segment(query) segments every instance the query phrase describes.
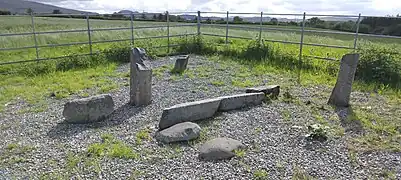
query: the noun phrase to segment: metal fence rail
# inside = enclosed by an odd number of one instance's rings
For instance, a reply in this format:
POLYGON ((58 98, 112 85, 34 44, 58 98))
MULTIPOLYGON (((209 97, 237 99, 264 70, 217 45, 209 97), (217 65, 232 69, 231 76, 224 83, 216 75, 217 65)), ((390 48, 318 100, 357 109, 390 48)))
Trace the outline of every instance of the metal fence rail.
POLYGON ((0 52, 27 49, 35 49, 36 59, 28 60, 22 60, 10 62, 0 62, 0 65, 15 64, 64 58, 73 56, 63 56, 47 58, 41 58, 38 49, 48 47, 58 47, 89 44, 89 53, 77 55, 80 56, 93 55, 92 45, 102 43, 119 42, 130 41, 133 46, 136 40, 141 40, 163 38, 167 38, 167 45, 152 47, 155 48, 167 48, 167 53, 170 53, 170 47, 180 46, 176 44, 170 44, 170 38, 174 37, 191 36, 201 35, 225 38, 225 44, 228 45, 229 38, 246 39, 254 39, 249 37, 234 36, 229 34, 230 29, 243 29, 255 31, 259 31, 259 41, 262 40, 263 32, 268 31, 284 31, 300 33, 300 41, 291 41, 268 39, 263 39, 265 41, 279 43, 299 45, 299 65, 302 65, 302 57, 308 57, 327 60, 335 60, 335 58, 324 57, 320 57, 312 55, 303 55, 303 46, 310 46, 345 49, 350 50, 358 50, 357 43, 359 37, 362 36, 385 38, 401 39, 401 37, 369 34, 363 34, 359 33, 359 29, 361 18, 374 16, 350 15, 342 15, 302 14, 278 14, 262 12, 258 13, 228 12, 170 12, 166 11, 165 13, 147 13, 150 14, 166 14, 166 25, 142 26, 134 27, 134 16, 143 14, 139 13, 122 14, 130 17, 130 27, 102 28, 91 28, 91 21, 90 17, 98 15, 88 14, 30 14, 32 31, 19 33, 8 33, 0 34, 0 37, 23 36, 28 36, 32 35, 34 40, 34 46, 0 48, 0 52), (325 30, 317 30, 305 29, 306 16, 321 17, 329 16, 334 17, 358 18, 355 23, 356 29, 355 33, 325 30), (41 17, 43 16, 47 17, 72 16, 78 16, 86 20, 87 29, 68 30, 48 31, 36 31, 35 26, 35 17, 41 17), (354 35, 354 42, 352 47, 325 44, 309 43, 304 43, 304 36, 306 32, 311 33, 354 35), (83 33, 86 32, 89 40, 85 42, 72 42, 60 44, 54 44, 38 45, 37 35, 64 33, 83 33), (263 18, 269 16, 302 16, 301 26, 298 28, 285 28, 263 27, 263 18), (130 36, 124 39, 104 40, 93 41, 92 32, 111 31, 118 31, 121 30, 131 30, 130 36), (251 15, 260 16, 259 22, 251 26, 229 24, 230 20, 230 15, 251 15), (191 23, 171 24, 169 16, 175 14, 195 14, 197 23, 191 23), (161 28, 166 29, 167 33, 163 36, 135 37, 134 34, 135 30, 148 29, 154 29, 161 28), (225 19, 225 24, 204 24, 202 18, 202 14, 214 14, 221 15, 221 19, 225 19), (174 27, 197 27, 197 33, 190 33, 171 35, 169 30, 174 27), (201 26, 225 29, 225 35, 220 35, 211 33, 201 32, 201 26))

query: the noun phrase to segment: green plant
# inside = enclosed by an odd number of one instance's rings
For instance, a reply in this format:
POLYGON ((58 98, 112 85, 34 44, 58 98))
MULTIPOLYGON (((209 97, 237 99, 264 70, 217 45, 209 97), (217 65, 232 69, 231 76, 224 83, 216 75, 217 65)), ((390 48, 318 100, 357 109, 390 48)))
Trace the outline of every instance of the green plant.
POLYGON ((259 170, 255 170, 253 174, 253 179, 257 180, 261 180, 268 179, 268 175, 267 171, 262 169, 257 169, 259 170))
POLYGON ((145 140, 151 140, 150 131, 150 129, 148 128, 143 128, 145 129, 141 129, 136 135, 136 138, 135 139, 137 144, 142 144, 142 141, 145 140))
POLYGON ((306 135, 306 138, 313 140, 324 141, 328 139, 328 131, 329 127, 318 124, 314 124, 309 126, 308 127, 309 134, 306 135))
POLYGON ((88 148, 87 152, 89 156, 98 157, 105 156, 113 158, 133 159, 137 159, 139 158, 139 154, 138 153, 133 151, 133 149, 120 140, 116 140, 114 137, 109 134, 105 134, 107 135, 102 135, 102 141, 101 143, 97 143, 91 144, 88 148))

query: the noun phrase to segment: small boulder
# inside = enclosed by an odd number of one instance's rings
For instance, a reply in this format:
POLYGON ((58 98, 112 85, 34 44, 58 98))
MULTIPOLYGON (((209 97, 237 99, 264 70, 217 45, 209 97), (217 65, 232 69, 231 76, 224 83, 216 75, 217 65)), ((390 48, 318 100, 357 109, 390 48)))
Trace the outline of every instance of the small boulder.
POLYGON ((228 159, 232 158, 235 154, 234 151, 240 149, 245 148, 245 147, 240 141, 229 138, 217 138, 212 140, 208 141, 200 147, 199 152, 200 150, 199 158, 202 160, 210 161, 228 159))
POLYGON ((267 85, 269 86, 264 86, 249 88, 246 89, 246 93, 255 93, 262 92, 267 96, 269 95, 274 98, 278 97, 280 92, 280 86, 276 85, 267 85))
POLYGON ((177 73, 181 73, 185 71, 187 67, 189 56, 187 55, 180 55, 182 56, 178 56, 178 58, 176 60, 174 70, 173 68, 172 72, 177 73))
POLYGON ((187 141, 195 139, 199 137, 201 129, 199 125, 195 123, 189 122, 185 122, 183 123, 179 123, 161 131, 157 132, 155 136, 156 140, 165 143, 170 143, 174 142, 187 141))
POLYGON ((103 120, 113 112, 115 104, 111 96, 106 94, 101 95, 93 96, 91 97, 74 100, 68 102, 64 105, 63 116, 65 117, 65 121, 69 123, 79 123, 77 124, 97 122, 103 120))

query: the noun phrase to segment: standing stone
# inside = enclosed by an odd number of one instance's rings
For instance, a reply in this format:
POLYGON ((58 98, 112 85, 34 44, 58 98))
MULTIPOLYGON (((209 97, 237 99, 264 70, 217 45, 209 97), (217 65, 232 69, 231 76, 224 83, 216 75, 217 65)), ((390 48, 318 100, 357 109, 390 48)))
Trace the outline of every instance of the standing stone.
POLYGON ((185 71, 187 67, 189 56, 187 55, 180 55, 176 60, 174 70, 173 68, 173 72, 177 72, 180 73, 185 71))
POLYGON ((130 53, 130 104, 134 106, 138 106, 149 105, 151 102, 152 70, 149 62, 150 58, 146 55, 146 51, 141 48, 133 48, 130 53))
POLYGON ((338 107, 345 107, 349 106, 349 102, 352 88, 352 83, 353 83, 356 70, 359 59, 359 54, 347 54, 343 56, 341 61, 340 68, 337 81, 335 86, 329 99, 328 104, 334 105, 338 107))
POLYGON ((186 122, 182 123, 179 123, 161 131, 157 132, 155 136, 156 140, 157 140, 164 143, 168 143, 184 141, 189 141, 198 138, 200 135, 201 128, 198 124, 190 122, 186 122))
POLYGON ((68 102, 64 105, 63 116, 65 117, 65 121, 69 123, 78 124, 97 122, 102 120, 111 114, 114 110, 115 105, 111 96, 106 94, 95 96, 74 100, 68 102))
POLYGON ((234 139, 228 138, 217 138, 212 140, 211 140, 202 145, 199 150, 199 158, 202 160, 210 161, 227 159, 231 158, 235 155, 234 151, 236 150, 245 148, 245 146, 239 141, 234 139))

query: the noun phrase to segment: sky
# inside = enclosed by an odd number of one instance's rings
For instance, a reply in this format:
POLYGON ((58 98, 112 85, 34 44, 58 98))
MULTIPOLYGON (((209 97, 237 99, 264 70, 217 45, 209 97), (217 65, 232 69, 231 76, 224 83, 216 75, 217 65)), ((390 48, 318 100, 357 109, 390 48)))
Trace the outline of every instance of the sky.
POLYGON ((33 0, 36 1, 67 8, 100 13, 110 13, 117 12, 124 9, 129 10, 152 12, 162 12, 167 11, 171 12, 196 11, 213 11, 224 12, 228 11, 233 12, 250 12, 255 13, 263 11, 269 13, 302 13, 304 12, 312 14, 357 15, 360 13, 364 15, 381 16, 401 14, 401 0, 33 0))

